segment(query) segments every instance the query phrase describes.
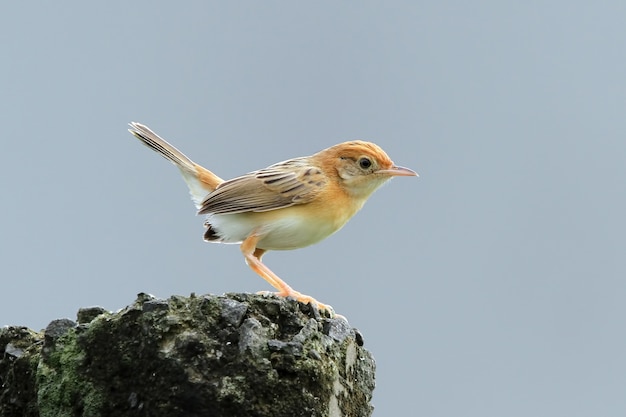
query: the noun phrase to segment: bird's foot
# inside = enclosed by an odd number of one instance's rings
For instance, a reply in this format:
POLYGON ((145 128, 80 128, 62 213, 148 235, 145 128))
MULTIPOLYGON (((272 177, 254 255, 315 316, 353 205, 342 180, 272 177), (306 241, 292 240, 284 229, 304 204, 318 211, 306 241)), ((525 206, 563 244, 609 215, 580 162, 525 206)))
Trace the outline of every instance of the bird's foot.
POLYGON ((318 301, 314 298, 289 288, 288 290, 278 291, 280 292, 260 291, 256 294, 263 295, 272 295, 289 298, 293 298, 299 302, 310 305, 316 308, 321 312, 327 312, 332 318, 337 317, 332 306, 322 303, 318 301))

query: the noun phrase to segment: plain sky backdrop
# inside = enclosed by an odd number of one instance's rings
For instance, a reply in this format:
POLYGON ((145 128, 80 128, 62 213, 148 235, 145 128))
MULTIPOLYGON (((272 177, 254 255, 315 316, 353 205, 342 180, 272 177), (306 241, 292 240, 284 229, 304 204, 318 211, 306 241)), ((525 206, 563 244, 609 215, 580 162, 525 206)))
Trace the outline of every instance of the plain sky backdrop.
POLYGON ((270 252, 263 260, 292 286, 330 304, 364 334, 365 344, 378 361, 374 416, 484 417, 519 416, 625 416, 626 404, 626 1, 445 1, 433 2, 214 2, 5 2, 0 15, 0 116, 2 215, 0 219, 0 325, 25 325, 38 330, 54 318, 74 317, 79 307, 98 305, 114 311, 132 302, 140 291, 159 296, 255 291, 272 289, 246 266, 237 246, 203 243, 203 227, 177 169, 139 143, 126 131, 128 121, 142 121, 199 163, 226 179, 296 156, 311 154, 336 143, 357 138, 377 142, 395 162, 420 172, 420 178, 397 178, 378 191, 344 229, 316 246, 289 252, 270 252))

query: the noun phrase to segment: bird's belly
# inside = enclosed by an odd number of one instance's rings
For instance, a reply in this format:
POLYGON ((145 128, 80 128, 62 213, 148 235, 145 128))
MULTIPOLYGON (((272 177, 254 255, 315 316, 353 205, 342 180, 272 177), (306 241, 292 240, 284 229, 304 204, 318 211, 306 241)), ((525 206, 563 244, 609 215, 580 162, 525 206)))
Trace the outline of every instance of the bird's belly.
POLYGON ((253 233, 261 236, 256 247, 267 250, 291 250, 311 245, 322 240, 340 229, 344 222, 338 223, 322 217, 310 216, 303 216, 299 213, 286 212, 282 209, 280 214, 276 211, 215 215, 209 216, 208 221, 219 237, 217 241, 224 243, 240 243, 253 233))

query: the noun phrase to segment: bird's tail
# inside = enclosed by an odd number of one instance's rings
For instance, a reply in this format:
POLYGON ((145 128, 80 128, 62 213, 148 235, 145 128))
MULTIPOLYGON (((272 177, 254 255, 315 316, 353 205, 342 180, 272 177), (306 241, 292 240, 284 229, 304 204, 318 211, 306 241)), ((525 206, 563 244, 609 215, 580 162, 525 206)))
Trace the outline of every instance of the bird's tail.
POLYGON ((146 126, 135 122, 131 122, 129 132, 142 141, 142 143, 160 154, 178 167, 182 174, 189 188, 192 199, 199 210, 203 199, 218 186, 223 180, 210 171, 195 163, 185 155, 146 126))

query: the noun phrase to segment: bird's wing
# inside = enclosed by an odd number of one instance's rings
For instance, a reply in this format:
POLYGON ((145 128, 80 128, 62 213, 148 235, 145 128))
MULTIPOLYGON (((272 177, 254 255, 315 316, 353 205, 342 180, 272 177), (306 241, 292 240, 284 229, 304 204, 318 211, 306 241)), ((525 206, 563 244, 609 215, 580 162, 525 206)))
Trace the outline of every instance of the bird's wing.
POLYGON ((200 205, 199 214, 230 214, 248 212, 260 212, 273 210, 309 202, 318 194, 328 179, 319 168, 312 166, 307 158, 295 158, 221 183, 214 192, 210 193, 200 205))

